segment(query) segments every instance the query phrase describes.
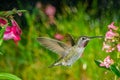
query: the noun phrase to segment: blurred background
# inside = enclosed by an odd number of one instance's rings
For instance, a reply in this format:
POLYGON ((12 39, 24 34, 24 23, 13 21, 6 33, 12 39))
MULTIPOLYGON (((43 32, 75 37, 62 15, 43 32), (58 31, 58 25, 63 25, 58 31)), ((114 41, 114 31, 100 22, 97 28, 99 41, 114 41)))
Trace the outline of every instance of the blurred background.
POLYGON ((114 51, 113 53, 107 53, 103 51, 102 50, 102 46, 104 39, 95 39, 90 42, 87 46, 84 52, 84 53, 80 59, 70 67, 59 66, 51 68, 47 67, 55 61, 55 60, 59 58, 60 57, 56 54, 46 49, 40 45, 36 38, 42 36, 46 37, 55 38, 56 40, 56 35, 58 35, 62 36, 62 39, 59 39, 64 41, 65 37, 65 34, 69 33, 70 34, 77 40, 78 37, 82 35, 91 36, 95 36, 102 35, 104 36, 107 30, 107 26, 112 22, 116 22, 115 23, 116 26, 120 26, 120 0, 66 0, 23 0, 25 1, 19 0, 1 0, 0 3, 0 11, 3 11, 12 10, 13 8, 20 9, 28 10, 28 12, 23 14, 22 16, 14 15, 15 20, 17 21, 20 26, 22 30, 22 32, 21 41, 16 45, 13 40, 4 41, 1 47, 0 48, 1 53, 4 55, 0 55, 0 72, 9 72, 14 74, 18 76, 23 80, 113 80, 114 78, 114 74, 109 71, 100 68, 95 64, 94 59, 98 59, 103 60, 108 54, 110 55, 114 55, 114 51))

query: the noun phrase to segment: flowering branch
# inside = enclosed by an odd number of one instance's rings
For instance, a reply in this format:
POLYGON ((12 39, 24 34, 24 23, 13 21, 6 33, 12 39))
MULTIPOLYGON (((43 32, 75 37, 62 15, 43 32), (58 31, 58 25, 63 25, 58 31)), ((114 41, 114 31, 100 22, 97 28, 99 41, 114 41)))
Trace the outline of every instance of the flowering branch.
MULTIPOLYGON (((22 32, 21 28, 19 26, 15 20, 14 21, 13 17, 10 17, 14 15, 12 14, 18 14, 19 16, 22 12, 26 12, 26 10, 18 10, 14 9, 11 11, 4 11, 0 12, 0 47, 2 44, 3 40, 7 40, 12 39, 15 41, 16 45, 21 38, 20 37, 20 36, 22 32), (9 25, 8 19, 10 19, 12 25, 9 25)), ((22 80, 20 78, 12 74, 8 73, 0 73, 0 79, 4 79, 15 80, 22 80)))
MULTIPOLYGON (((108 53, 115 51, 120 52, 120 34, 119 36, 120 31, 117 26, 114 25, 114 22, 113 22, 109 25, 108 26, 108 30, 105 35, 105 41, 104 39, 102 50, 103 50, 108 53)), ((99 60, 95 60, 95 62, 99 67, 104 68, 108 70, 111 70, 114 74, 115 72, 115 76, 116 74, 119 78, 120 76, 120 70, 118 69, 118 65, 115 65, 114 63, 115 59, 113 62, 113 58, 112 60, 110 56, 108 56, 103 60, 105 61, 99 61, 101 60, 97 61, 99 60)), ((119 53, 115 53, 117 54, 117 58, 119 58, 118 54, 119 56, 120 54, 119 53)))
POLYGON ((12 14, 18 14, 19 16, 19 13, 24 12, 26 12, 26 10, 18 10, 14 9, 10 11, 1 11, 0 14, 0 26, 2 29, 0 31, 0 47, 3 41, 4 40, 8 40, 13 39, 16 44, 19 43, 17 42, 21 40, 20 34, 21 36, 22 32, 22 31, 20 27, 17 22, 16 22, 12 16, 14 15, 12 14), (7 25, 9 24, 8 20, 10 19, 10 21, 11 25, 7 25))

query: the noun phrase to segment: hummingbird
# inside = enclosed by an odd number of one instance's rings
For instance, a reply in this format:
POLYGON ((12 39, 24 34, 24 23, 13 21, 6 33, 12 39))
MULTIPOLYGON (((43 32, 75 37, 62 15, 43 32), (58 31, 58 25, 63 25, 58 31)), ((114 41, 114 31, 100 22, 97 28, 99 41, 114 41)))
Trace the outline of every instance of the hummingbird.
POLYGON ((84 50, 87 45, 89 41, 95 38, 103 38, 103 36, 91 36, 93 37, 85 36, 81 36, 79 37, 77 42, 75 44, 75 42, 72 36, 71 35, 67 35, 67 36, 70 41, 70 45, 67 44, 61 41, 45 37, 38 37, 37 39, 40 43, 41 45, 50 50, 54 52, 59 55, 60 55, 60 58, 51 65, 48 67, 59 66, 70 66, 78 60, 81 56, 84 51, 84 50))

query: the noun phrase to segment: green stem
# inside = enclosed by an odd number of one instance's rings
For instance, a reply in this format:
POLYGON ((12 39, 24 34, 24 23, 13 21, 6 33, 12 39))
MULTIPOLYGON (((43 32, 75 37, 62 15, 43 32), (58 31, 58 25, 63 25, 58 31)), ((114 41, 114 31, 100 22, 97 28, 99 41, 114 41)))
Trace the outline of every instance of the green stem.
POLYGON ((119 57, 119 53, 117 53, 117 60, 119 57))
POLYGON ((0 14, 1 17, 9 17, 11 15, 20 13, 27 12, 26 10, 20 10, 14 9, 10 11, 1 11, 0 14))
MULTIPOLYGON (((120 53, 117 52, 117 59, 119 59, 120 57, 120 53)), ((117 80, 117 76, 115 74, 115 80, 117 80)))
POLYGON ((117 76, 115 74, 115 79, 113 80, 117 80, 117 76))

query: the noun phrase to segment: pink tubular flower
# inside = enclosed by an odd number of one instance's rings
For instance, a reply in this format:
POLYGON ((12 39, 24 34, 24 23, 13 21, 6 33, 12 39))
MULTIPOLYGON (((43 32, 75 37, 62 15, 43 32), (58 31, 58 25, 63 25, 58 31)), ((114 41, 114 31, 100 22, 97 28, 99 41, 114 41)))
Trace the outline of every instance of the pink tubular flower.
POLYGON ((120 52, 120 44, 117 45, 118 52, 120 52))
POLYGON ((0 26, 5 26, 3 25, 7 24, 7 20, 3 18, 0 17, 0 26))
POLYGON ((116 29, 118 29, 115 25, 114 27, 114 22, 112 22, 109 26, 108 24, 108 29, 118 30, 116 29))
POLYGON ((105 38, 107 39, 111 39, 118 34, 114 33, 111 29, 106 33, 105 38))
POLYGON ((64 38, 64 36, 60 34, 57 33, 57 35, 56 33, 54 37, 58 40, 63 40, 64 38))
POLYGON ((17 45, 17 42, 21 39, 20 36, 22 32, 19 26, 15 20, 13 19, 11 20, 12 26, 7 26, 5 31, 4 34, 3 39, 6 40, 13 39, 17 45))
POLYGON ((107 56, 104 60, 104 62, 101 62, 100 66, 106 66, 104 67, 109 68, 112 63, 113 65, 113 60, 109 58, 111 57, 109 56, 107 56))

